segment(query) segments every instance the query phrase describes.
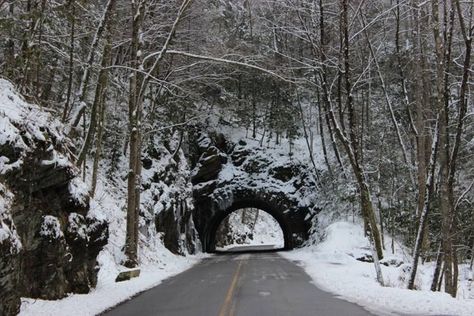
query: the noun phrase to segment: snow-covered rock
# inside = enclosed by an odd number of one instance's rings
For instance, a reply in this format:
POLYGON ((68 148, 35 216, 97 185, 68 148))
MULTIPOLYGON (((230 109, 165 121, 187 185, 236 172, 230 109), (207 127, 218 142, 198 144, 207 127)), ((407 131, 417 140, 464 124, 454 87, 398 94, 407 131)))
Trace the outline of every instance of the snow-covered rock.
POLYGON ((45 109, 25 101, 16 91, 10 82, 0 79, 0 254, 2 260, 0 266, 0 314, 15 314, 18 310, 20 296, 50 299, 62 298, 71 292, 86 293, 97 283, 97 255, 107 241, 108 231, 106 222, 89 212, 89 197, 84 185, 77 176, 78 172, 68 156, 74 149, 70 140, 63 133, 64 126, 45 109), (77 214, 72 221, 71 214, 77 214))
POLYGON ((158 232, 161 236, 165 247, 175 254, 193 254, 200 250, 200 246, 192 215, 192 211, 194 207, 192 191, 192 185, 190 179, 190 168, 182 149, 174 153, 167 147, 178 145, 172 144, 166 147, 163 141, 154 140, 148 147, 142 155, 143 166, 142 177, 142 231, 144 235, 152 236, 158 232))
POLYGON ((319 210, 316 206, 318 198, 318 192, 315 178, 314 169, 304 164, 282 150, 265 148, 256 143, 241 139, 235 142, 220 133, 208 132, 201 130, 194 135, 195 139, 191 157, 194 167, 192 175, 195 204, 194 219, 205 251, 212 251, 214 247, 214 237, 218 224, 230 213, 238 209, 249 207, 258 208, 270 213, 279 223, 283 229, 286 248, 299 247, 309 237, 308 231, 312 223, 311 219, 319 210))

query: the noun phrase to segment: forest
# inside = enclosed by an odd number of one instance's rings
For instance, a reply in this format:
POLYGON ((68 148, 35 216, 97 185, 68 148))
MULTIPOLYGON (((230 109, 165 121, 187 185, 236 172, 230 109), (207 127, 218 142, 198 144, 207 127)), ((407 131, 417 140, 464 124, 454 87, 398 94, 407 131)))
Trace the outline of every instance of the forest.
POLYGON ((320 208, 330 208, 336 216, 360 216, 371 247, 377 280, 384 283, 379 261, 394 251, 394 244, 386 248, 385 234, 396 236, 411 253, 404 287, 417 290, 416 280, 419 266, 430 261, 435 267, 431 280, 431 291, 443 291, 456 298, 461 265, 468 265, 472 271, 474 256, 474 100, 471 57, 474 28, 474 2, 458 0, 177 0, 0 0, 0 77, 9 81, 29 103, 35 104, 60 122, 65 136, 71 140, 66 151, 93 198, 100 180, 122 177, 127 186, 123 197, 126 222, 123 264, 131 268, 140 264, 139 245, 144 223, 143 196, 147 152, 157 143, 178 162, 186 151, 186 142, 197 130, 218 124, 237 128, 263 148, 284 145, 289 158, 304 155, 315 178, 314 189, 320 195, 320 208), (296 143, 303 144, 304 150, 296 151, 296 143))

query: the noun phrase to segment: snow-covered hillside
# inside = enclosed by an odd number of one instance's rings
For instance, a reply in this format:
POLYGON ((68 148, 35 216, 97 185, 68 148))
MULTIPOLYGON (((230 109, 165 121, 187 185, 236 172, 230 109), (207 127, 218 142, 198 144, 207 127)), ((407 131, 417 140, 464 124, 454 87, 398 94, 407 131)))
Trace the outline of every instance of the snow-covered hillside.
POLYGON ((261 210, 251 209, 241 209, 230 214, 224 221, 218 231, 218 239, 217 241, 218 249, 227 249, 239 246, 250 246, 265 245, 272 246, 275 248, 284 248, 284 240, 283 233, 277 221, 269 214, 261 210))
POLYGON ((373 263, 362 261, 371 258, 371 253, 369 243, 363 232, 363 225, 359 219, 354 222, 350 219, 334 221, 321 232, 322 240, 318 244, 293 251, 280 253, 286 258, 300 264, 313 279, 316 285, 345 299, 358 304, 377 314, 388 315, 446 315, 469 316, 474 315, 474 299, 473 276, 467 265, 460 265, 460 282, 457 299, 443 292, 431 292, 430 288, 434 266, 432 262, 420 266, 416 284, 418 291, 406 290, 409 267, 411 263, 410 251, 389 235, 385 235, 385 257, 381 262, 385 287, 380 286, 377 282, 373 263), (392 251, 392 241, 394 246, 392 251))

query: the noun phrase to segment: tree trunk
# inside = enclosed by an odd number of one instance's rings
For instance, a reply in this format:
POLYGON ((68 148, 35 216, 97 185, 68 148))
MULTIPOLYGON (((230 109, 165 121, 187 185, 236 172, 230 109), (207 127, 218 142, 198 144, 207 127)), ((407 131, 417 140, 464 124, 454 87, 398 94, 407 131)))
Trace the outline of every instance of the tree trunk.
POLYGON ((141 103, 140 92, 143 74, 137 70, 141 62, 141 54, 139 54, 141 45, 140 40, 141 26, 143 19, 143 11, 144 1, 138 3, 132 2, 132 25, 131 48, 131 66, 134 71, 130 77, 129 88, 129 167, 127 182, 127 223, 125 249, 125 254, 128 260, 123 264, 129 267, 135 267, 138 263, 138 236, 140 192, 139 183, 139 170, 138 165, 141 164, 140 131, 139 121, 141 109, 141 103))
POLYGON ((74 47, 75 39, 75 21, 76 23, 75 14, 75 0, 70 0, 69 5, 70 16, 71 22, 70 40, 69 55, 68 76, 68 80, 66 97, 66 101, 63 112, 62 117, 62 123, 66 120, 69 110, 71 98, 72 90, 72 86, 74 70, 74 55, 75 45, 74 47))
POLYGON ((105 94, 105 90, 102 94, 100 104, 100 115, 97 134, 96 138, 95 147, 95 151, 93 165, 91 185, 90 194, 93 198, 95 195, 97 183, 98 171, 102 149, 102 144, 103 134, 105 127, 106 121, 105 123, 106 102, 105 98, 106 92, 105 94))
POLYGON ((433 187, 434 181, 434 175, 436 164, 436 158, 438 146, 439 139, 439 135, 438 122, 435 129, 434 140, 433 138, 431 153, 428 171, 428 177, 423 195, 425 198, 423 206, 421 213, 419 217, 419 223, 418 228, 417 235, 413 252, 413 259, 410 276, 408 284, 408 289, 414 289, 416 274, 417 273, 418 261, 420 256, 423 243, 425 228, 430 208, 430 202, 432 198, 433 187))
POLYGON ((88 128, 85 139, 80 152, 77 159, 76 164, 77 166, 81 166, 86 159, 91 146, 93 141, 95 132, 99 118, 100 112, 99 107, 100 103, 108 82, 108 72, 107 67, 110 63, 109 61, 112 47, 109 41, 105 44, 102 55, 101 69, 99 73, 98 81, 96 87, 95 95, 91 111, 89 127, 88 128))
POLYGON ((439 281, 441 270, 443 259, 443 255, 441 249, 441 243, 440 243, 438 248, 436 260, 436 264, 433 276, 431 288, 431 291, 437 291, 439 281))

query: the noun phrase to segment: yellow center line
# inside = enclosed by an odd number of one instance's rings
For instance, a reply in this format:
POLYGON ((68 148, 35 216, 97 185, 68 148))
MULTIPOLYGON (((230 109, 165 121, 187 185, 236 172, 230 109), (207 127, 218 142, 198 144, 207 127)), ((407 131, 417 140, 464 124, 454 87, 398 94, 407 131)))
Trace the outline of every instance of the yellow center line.
POLYGON ((233 316, 235 315, 235 311, 236 305, 234 301, 231 308, 231 309, 229 313, 229 316, 233 316))
POLYGON ((243 264, 244 260, 240 260, 236 270, 233 276, 232 281, 228 290, 223 304, 220 310, 219 315, 220 316, 224 316, 228 315, 231 311, 233 315, 233 307, 229 312, 229 310, 232 306, 232 300, 235 289, 237 285, 242 264, 243 264))

